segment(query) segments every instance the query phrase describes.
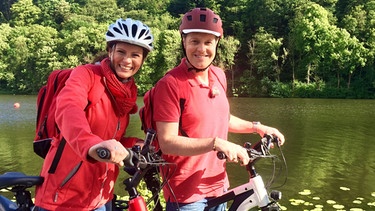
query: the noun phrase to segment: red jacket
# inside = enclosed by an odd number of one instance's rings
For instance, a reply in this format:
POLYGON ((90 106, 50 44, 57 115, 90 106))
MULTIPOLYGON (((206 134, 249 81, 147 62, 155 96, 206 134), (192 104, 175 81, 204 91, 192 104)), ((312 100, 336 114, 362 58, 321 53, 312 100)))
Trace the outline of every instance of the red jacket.
MULTIPOLYGON (((48 171, 50 167, 58 146, 60 137, 54 139, 52 146, 43 164, 41 174, 44 178, 44 183, 36 188, 36 195, 35 204, 45 209, 57 211, 72 210, 93 210, 103 205, 107 202, 112 199, 114 187, 119 171, 118 167, 113 164, 96 161, 87 157, 89 148, 98 143, 113 138, 119 140, 124 144, 126 140, 123 136, 129 123, 129 113, 123 117, 117 117, 113 108, 109 94, 103 82, 100 65, 95 65, 89 64, 80 66, 74 69, 61 92, 57 98, 56 121, 61 131, 61 135, 65 138, 67 142, 55 173, 51 174, 48 171), (90 106, 84 111, 88 103, 88 99, 93 99, 90 106)), ((130 147, 132 143, 128 143, 126 147, 130 147)))

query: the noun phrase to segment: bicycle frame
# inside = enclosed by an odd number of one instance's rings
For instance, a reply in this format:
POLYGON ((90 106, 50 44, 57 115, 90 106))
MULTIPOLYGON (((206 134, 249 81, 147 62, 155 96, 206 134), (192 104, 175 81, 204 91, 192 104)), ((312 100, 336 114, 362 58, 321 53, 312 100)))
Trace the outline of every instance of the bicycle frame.
POLYGON ((257 206, 261 207, 265 207, 271 203, 266 190, 262 179, 260 175, 251 178, 249 182, 247 183, 229 190, 221 196, 208 200, 207 204, 208 204, 205 210, 207 210, 220 204, 226 202, 233 200, 232 204, 228 210, 231 211, 246 211, 257 206))
MULTIPOLYGON (((248 183, 239 186, 234 188, 227 191, 221 196, 213 198, 208 200, 205 210, 209 210, 209 209, 225 202, 232 201, 232 203, 228 210, 229 211, 246 211, 252 209, 250 208, 258 207, 262 210, 281 210, 275 202, 281 198, 281 192, 277 191, 271 192, 270 197, 262 179, 262 178, 255 170, 254 163, 261 157, 267 157, 269 147, 271 142, 275 142, 272 136, 267 135, 263 138, 251 148, 251 144, 246 142, 245 147, 249 150, 249 155, 251 159, 249 163, 246 167, 250 178, 248 183)), ((220 154, 220 151, 217 156, 221 159, 224 159, 226 155, 220 154)))

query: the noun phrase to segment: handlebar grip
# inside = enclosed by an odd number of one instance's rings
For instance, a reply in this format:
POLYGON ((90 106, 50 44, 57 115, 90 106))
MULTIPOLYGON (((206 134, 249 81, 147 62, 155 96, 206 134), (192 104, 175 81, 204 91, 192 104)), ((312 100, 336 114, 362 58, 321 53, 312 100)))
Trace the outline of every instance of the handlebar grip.
MULTIPOLYGON (((131 149, 125 148, 128 152, 128 154, 123 161, 125 166, 129 167, 133 167, 135 166, 135 162, 138 161, 139 158, 138 157, 131 149)), ((99 158, 108 160, 109 159, 111 158, 111 151, 106 148, 98 148, 96 151, 99 158)))
POLYGON ((111 155, 110 151, 108 149, 104 148, 98 148, 96 151, 99 158, 104 159, 110 159, 111 155))
POLYGON ((227 158, 227 157, 224 152, 219 151, 218 153, 217 151, 217 157, 222 160, 227 158))

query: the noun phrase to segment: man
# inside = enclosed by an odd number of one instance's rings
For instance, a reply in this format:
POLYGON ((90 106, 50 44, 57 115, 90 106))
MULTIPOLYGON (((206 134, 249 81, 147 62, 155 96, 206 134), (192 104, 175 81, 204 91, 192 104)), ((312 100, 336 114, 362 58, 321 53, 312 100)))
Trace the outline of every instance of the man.
MULTIPOLYGON (((159 144, 165 160, 177 164, 177 170, 169 180, 170 188, 166 186, 163 190, 167 203, 166 210, 203 210, 206 205, 207 199, 221 195, 230 186, 225 168, 225 161, 217 159, 216 151, 221 151, 225 153, 229 162, 240 162, 244 166, 250 161, 247 152, 242 146, 227 141, 228 132, 243 133, 273 134, 280 138, 280 144, 284 144, 284 137, 277 129, 253 122, 243 120, 230 114, 229 104, 226 95, 226 78, 223 70, 212 65, 216 52, 219 40, 223 35, 222 22, 220 17, 208 8, 195 8, 184 15, 179 29, 182 37, 182 45, 185 56, 179 65, 173 69, 156 84, 153 98, 154 102, 154 119, 156 123, 159 144), (183 96, 185 99, 183 113, 179 114, 181 110, 180 100, 183 96), (182 129, 186 134, 182 134, 182 129)), ((225 210, 227 204, 222 204, 210 210, 225 210)))

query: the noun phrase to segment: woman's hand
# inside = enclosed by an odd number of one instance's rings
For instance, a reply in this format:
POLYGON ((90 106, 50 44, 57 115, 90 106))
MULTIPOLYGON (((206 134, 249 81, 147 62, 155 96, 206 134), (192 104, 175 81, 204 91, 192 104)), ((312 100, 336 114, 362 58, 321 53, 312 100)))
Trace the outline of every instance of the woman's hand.
POLYGON ((90 157, 91 157, 98 161, 104 162, 108 162, 113 163, 119 166, 124 166, 124 162, 123 161, 129 154, 129 153, 121 143, 114 139, 110 139, 102 142, 95 145, 90 148, 88 153, 90 157), (109 159, 101 159, 98 155, 96 150, 100 148, 104 148, 109 150, 111 155, 109 159))

